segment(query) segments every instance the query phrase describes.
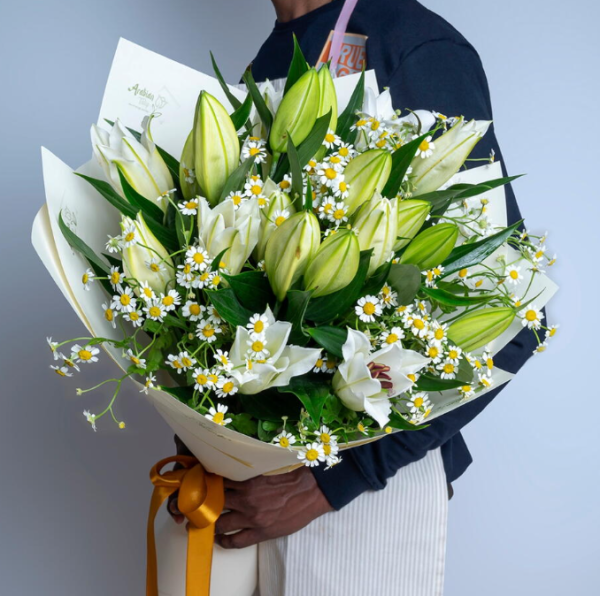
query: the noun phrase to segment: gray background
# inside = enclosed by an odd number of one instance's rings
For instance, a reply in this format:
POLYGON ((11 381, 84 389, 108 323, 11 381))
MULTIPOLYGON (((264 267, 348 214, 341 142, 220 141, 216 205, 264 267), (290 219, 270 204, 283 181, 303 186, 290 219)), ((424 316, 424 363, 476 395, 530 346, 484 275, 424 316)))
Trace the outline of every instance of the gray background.
MULTIPOLYGON (((0 445, 0 592, 3 596, 48 595, 131 595, 143 593, 145 520, 150 490, 147 472, 152 463, 173 451, 170 431, 134 390, 124 394, 119 406, 129 429, 121 433, 105 423, 95 435, 80 415, 84 407, 98 411, 102 396, 76 397, 73 389, 84 381, 57 379, 48 369, 50 360, 44 336, 73 337, 83 330, 29 245, 31 220, 44 200, 38 147, 44 144, 73 167, 87 160, 90 153, 88 127, 97 117, 102 92, 119 35, 208 73, 208 49, 214 50, 228 79, 234 83, 269 31, 275 16, 268 0, 175 1, 137 0, 0 2, 0 170, 2 210, 0 221, 2 328, 0 445)), ((598 325, 595 321, 598 291, 598 84, 597 4, 582 0, 558 4, 540 0, 490 2, 428 0, 425 4, 443 15, 469 38, 481 54, 490 81, 498 136, 511 172, 530 174, 515 185, 523 212, 538 232, 551 231, 549 245, 561 257, 553 273, 563 288, 550 307, 551 318, 561 324, 560 333, 546 355, 536 358, 465 433, 477 462, 457 484, 450 510, 446 592, 447 596, 592 594, 599 552, 598 403, 598 325)), ((106 361, 84 376, 89 384, 114 370, 106 361)))

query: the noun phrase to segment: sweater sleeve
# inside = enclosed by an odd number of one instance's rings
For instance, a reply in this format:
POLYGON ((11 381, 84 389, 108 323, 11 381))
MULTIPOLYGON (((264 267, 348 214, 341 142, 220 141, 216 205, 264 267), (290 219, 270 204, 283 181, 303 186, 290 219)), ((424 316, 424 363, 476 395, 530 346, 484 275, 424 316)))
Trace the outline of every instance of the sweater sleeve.
MULTIPOLYGON (((436 110, 448 116, 464 115, 468 119, 492 120, 492 110, 487 81, 479 56, 471 46, 451 40, 442 39, 427 42, 414 48, 404 59, 385 83, 390 89, 394 105, 401 108, 436 110)), ((335 509, 340 509, 366 490, 379 490, 384 488, 387 480, 401 468, 424 457, 428 451, 444 445, 481 412, 506 385, 504 385, 473 401, 432 421, 427 428, 413 432, 399 432, 369 444, 345 452, 341 463, 330 470, 314 469, 315 478, 326 497, 335 509)), ((495 357, 496 365, 515 374, 531 355, 536 345, 533 335, 524 330, 495 357)), ((471 158, 486 158, 494 148, 497 160, 503 159, 492 126, 471 154, 471 158)), ((522 218, 511 186, 506 186, 506 196, 509 225, 522 218)), ((502 162, 504 176, 506 171, 502 162)))

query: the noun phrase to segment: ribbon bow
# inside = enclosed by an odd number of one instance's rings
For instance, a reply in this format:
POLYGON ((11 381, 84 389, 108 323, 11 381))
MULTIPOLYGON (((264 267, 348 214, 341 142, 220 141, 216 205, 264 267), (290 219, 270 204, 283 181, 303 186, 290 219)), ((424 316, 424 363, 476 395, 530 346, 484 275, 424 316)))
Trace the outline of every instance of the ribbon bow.
POLYGON ((147 533, 147 596, 158 596, 157 565, 154 526, 156 514, 166 499, 179 489, 178 508, 189 521, 186 573, 186 596, 210 596, 210 579, 214 538, 214 526, 224 506, 223 477, 206 472, 198 460, 190 456, 174 456, 159 461, 152 469, 149 475, 154 487, 149 511, 147 533), (182 469, 162 472, 163 467, 171 463, 182 464, 182 469))

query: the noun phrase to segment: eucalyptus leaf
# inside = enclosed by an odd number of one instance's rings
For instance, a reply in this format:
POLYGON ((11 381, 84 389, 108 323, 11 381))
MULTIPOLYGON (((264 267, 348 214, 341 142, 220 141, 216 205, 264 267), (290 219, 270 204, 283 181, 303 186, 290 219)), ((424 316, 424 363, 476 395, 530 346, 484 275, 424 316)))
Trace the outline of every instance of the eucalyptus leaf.
POLYGON ((399 305, 407 305, 412 303, 418 292, 421 286, 421 272, 417 266, 410 264, 392 264, 387 281, 388 285, 397 293, 397 300, 399 305))

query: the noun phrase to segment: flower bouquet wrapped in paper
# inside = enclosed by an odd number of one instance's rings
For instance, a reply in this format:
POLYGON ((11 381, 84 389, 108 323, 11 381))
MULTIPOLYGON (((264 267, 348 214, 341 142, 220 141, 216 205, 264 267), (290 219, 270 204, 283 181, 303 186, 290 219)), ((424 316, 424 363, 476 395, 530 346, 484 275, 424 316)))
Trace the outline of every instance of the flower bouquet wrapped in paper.
MULTIPOLYGON (((528 234, 519 223, 507 226, 503 186, 514 179, 503 177, 498 162, 467 169, 464 163, 490 124, 423 111, 400 113, 393 109, 388 91, 379 93, 373 72, 333 80, 327 67, 309 68, 297 45, 287 80, 257 85, 248 71, 241 87, 226 86, 215 64, 216 79, 197 73, 122 40, 115 59, 97 125, 92 126, 93 160, 74 172, 45 149, 43 157, 47 202, 35 221, 32 241, 49 271, 89 331, 89 336, 71 341, 49 341, 57 374, 69 377, 100 358, 100 346, 115 360, 122 374, 100 385, 103 392, 112 384, 104 411, 83 413, 94 429, 111 420, 123 428, 117 397, 125 379, 132 379, 202 464, 197 481, 206 485, 201 501, 214 501, 199 518, 190 508, 191 525, 206 534, 219 511, 217 475, 241 481, 260 474, 281 473, 299 466, 336 466, 345 450, 397 431, 417 431, 429 421, 507 381, 511 376, 493 365, 493 356, 525 326, 537 336, 540 352, 555 329, 545 327, 541 310, 557 288, 542 272, 554 260, 546 254, 545 238, 528 234)), ((186 479, 156 470, 153 479, 163 494, 186 479)), ((220 580, 213 564, 213 593, 230 593, 216 586, 220 580)))

